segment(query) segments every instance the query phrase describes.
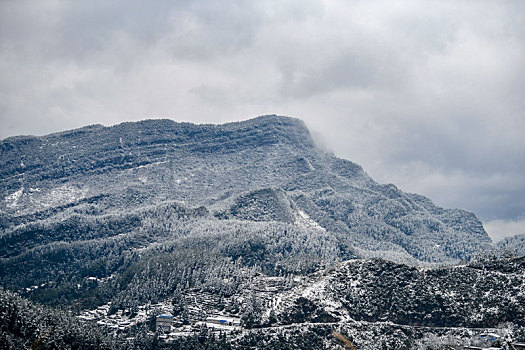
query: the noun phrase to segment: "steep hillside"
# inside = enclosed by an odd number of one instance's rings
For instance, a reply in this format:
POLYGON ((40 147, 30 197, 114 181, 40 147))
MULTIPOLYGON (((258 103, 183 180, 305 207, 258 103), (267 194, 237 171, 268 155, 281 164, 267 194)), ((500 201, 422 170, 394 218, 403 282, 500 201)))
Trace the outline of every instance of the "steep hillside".
MULTIPOLYGON (((346 259, 378 256, 400 261, 449 263, 469 258, 488 245, 490 240, 474 214, 461 210, 441 209, 423 196, 403 193, 394 186, 377 184, 357 165, 317 149, 305 125, 299 120, 285 117, 265 116, 243 122, 220 125, 196 125, 165 120, 151 120, 108 127, 92 126, 41 137, 20 136, 3 140, 0 145, 0 228, 0 275, 3 286, 26 293, 32 299, 51 304, 81 302, 80 306, 120 300, 136 303, 153 296, 161 297, 185 286, 198 284, 197 271, 190 275, 174 273, 161 288, 145 288, 152 275, 164 276, 164 271, 148 269, 152 261, 177 264, 181 270, 196 268, 209 286, 218 265, 234 274, 246 269, 267 274, 308 273, 346 259), (88 276, 108 280, 104 287, 85 284, 88 276), (188 258, 185 251, 196 251, 188 258)), ((241 284, 219 287, 231 292, 241 284)))

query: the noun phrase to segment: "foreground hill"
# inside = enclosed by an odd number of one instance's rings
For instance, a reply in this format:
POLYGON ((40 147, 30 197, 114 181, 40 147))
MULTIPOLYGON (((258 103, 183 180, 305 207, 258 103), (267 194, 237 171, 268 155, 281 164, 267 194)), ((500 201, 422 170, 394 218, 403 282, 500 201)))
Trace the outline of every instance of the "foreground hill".
POLYGON ((501 258, 475 262, 465 266, 434 268, 413 267, 377 259, 349 261, 337 264, 325 270, 283 282, 282 288, 275 288, 281 280, 262 276, 253 276, 250 283, 233 295, 225 298, 209 298, 214 293, 208 293, 199 288, 187 288, 179 295, 167 300, 173 309, 192 310, 188 316, 191 323, 199 324, 199 315, 220 307, 224 312, 232 312, 233 305, 239 305, 244 327, 226 333, 216 333, 202 325, 182 337, 184 325, 168 343, 153 333, 151 320, 156 314, 153 308, 145 319, 140 312, 126 316, 109 315, 85 321, 75 319, 63 312, 36 306, 9 292, 0 290, 0 345, 9 348, 35 348, 184 349, 345 349, 341 335, 359 349, 461 349, 467 345, 484 345, 479 339, 481 334, 493 334, 499 340, 488 344, 513 350, 512 343, 525 340, 525 258, 501 258), (111 334, 96 328, 93 320, 103 324, 112 323, 116 316, 120 323, 132 324, 124 332, 111 334))
POLYGON ((270 300, 259 297, 260 317, 252 324, 253 330, 250 338, 253 342, 288 343, 291 349, 296 342, 300 344, 307 338, 313 348, 333 347, 333 329, 342 334, 358 349, 461 349, 467 345, 492 346, 513 349, 510 343, 525 339, 525 257, 483 259, 466 265, 449 267, 427 268, 408 266, 379 259, 347 261, 306 277, 291 289, 274 294, 270 300), (486 333, 496 334, 497 342, 482 343, 479 336, 486 333))
POLYGON ((277 297, 279 303, 273 304, 267 315, 271 314, 266 323, 289 324, 299 321, 321 322, 361 321, 372 322, 390 322, 401 325, 424 327, 451 327, 484 328, 496 327, 505 322, 511 322, 521 327, 525 327, 525 258, 505 258, 473 263, 466 266, 431 268, 413 267, 382 260, 356 260, 335 265, 324 271, 316 274, 305 284, 289 292, 282 293, 277 297))

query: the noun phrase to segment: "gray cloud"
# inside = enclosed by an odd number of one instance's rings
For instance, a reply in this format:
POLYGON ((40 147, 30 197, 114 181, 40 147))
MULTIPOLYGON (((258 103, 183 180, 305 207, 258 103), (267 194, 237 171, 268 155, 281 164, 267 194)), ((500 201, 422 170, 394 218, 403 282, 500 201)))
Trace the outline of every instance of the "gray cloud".
POLYGON ((302 118, 317 134, 324 135, 324 145, 338 155, 359 162, 378 181, 395 183, 404 190, 426 194, 442 206, 471 209, 485 221, 514 220, 525 214, 525 142, 522 134, 525 129, 525 79, 525 3, 506 1, 495 2, 341 1, 260 1, 256 2, 160 1, 152 5, 137 1, 60 2, 5 1, 0 3, 0 137, 22 134, 42 134, 94 123, 110 124, 149 117, 163 117, 196 122, 220 122, 243 119, 267 113, 276 113, 302 118))
POLYGON ((491 238, 496 242, 506 237, 515 235, 520 234, 525 234, 525 219, 519 218, 515 220, 493 220, 486 223, 484 225, 486 231, 491 233, 491 238))

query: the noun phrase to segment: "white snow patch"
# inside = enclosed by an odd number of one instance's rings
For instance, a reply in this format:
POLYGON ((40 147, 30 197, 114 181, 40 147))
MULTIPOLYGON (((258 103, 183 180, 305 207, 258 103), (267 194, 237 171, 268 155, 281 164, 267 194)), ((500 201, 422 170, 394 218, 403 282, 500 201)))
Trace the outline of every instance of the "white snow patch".
POLYGON ((350 281, 350 286, 355 289, 361 284, 360 280, 354 279, 350 281))
POLYGON ((321 279, 321 280, 305 288, 302 294, 303 297, 307 297, 316 296, 320 295, 323 290, 325 289, 327 281, 326 279, 321 279))
POLYGON ((6 204, 8 207, 13 208, 18 206, 18 202, 24 191, 24 187, 23 187, 11 194, 6 197, 5 198, 6 204))
POLYGON ((160 161, 147 164, 143 165, 140 165, 135 168, 136 169, 145 168, 149 168, 158 165, 162 164, 167 163, 167 160, 163 160, 165 161, 160 161))
POLYGON ((39 288, 39 286, 37 285, 36 285, 26 288, 26 291, 30 292, 31 291, 39 288))
POLYGON ((301 210, 297 210, 294 214, 295 221, 294 224, 299 227, 304 228, 310 228, 317 229, 322 231, 326 231, 325 229, 314 220, 310 218, 308 214, 301 210))
POLYGON ((50 207, 76 201, 85 198, 87 193, 87 189, 79 188, 65 185, 55 188, 53 188, 46 197, 46 202, 41 204, 45 207, 50 207))

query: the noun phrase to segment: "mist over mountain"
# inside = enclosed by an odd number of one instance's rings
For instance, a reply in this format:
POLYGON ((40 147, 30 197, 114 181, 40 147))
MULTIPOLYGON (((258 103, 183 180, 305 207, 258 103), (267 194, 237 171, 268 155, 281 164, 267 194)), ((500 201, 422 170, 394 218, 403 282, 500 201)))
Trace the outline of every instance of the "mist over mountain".
MULTIPOLYGON (((243 327, 228 330, 233 346, 275 347, 330 348, 341 346, 330 333, 334 326, 364 348, 374 348, 368 332, 385 332, 385 347, 396 348, 435 333, 439 327, 465 327, 460 339, 466 340, 471 328, 501 328, 505 322, 518 327, 508 333, 520 337, 523 294, 518 285, 522 284, 523 260, 508 256, 503 264, 496 255, 479 263, 480 254, 495 247, 473 212, 436 207, 429 198, 401 191, 394 185, 376 183, 360 166, 317 147, 304 123, 298 119, 271 115, 240 122, 217 125, 179 123, 169 120, 149 120, 106 127, 95 125, 40 137, 20 136, 3 139, 0 144, 0 277, 3 287, 39 304, 68 309, 83 320, 98 323, 125 338, 154 335, 154 316, 168 311, 180 325, 170 341, 179 344, 181 333, 190 338, 193 326, 202 324, 206 318, 218 314, 241 318, 243 327), (476 279, 475 300, 461 296, 476 279), (439 267, 468 261, 477 256, 478 260, 462 267, 439 267), (400 341, 393 335, 401 329, 408 330, 400 341), (355 332, 360 326, 367 331, 358 337, 355 332), (272 327, 282 327, 278 336, 272 327), (302 343, 301 336, 313 341, 302 343)), ((13 342, 18 342, 13 324, 5 323, 13 342)), ((2 300, 17 304, 20 300, 6 292, 2 300)))

